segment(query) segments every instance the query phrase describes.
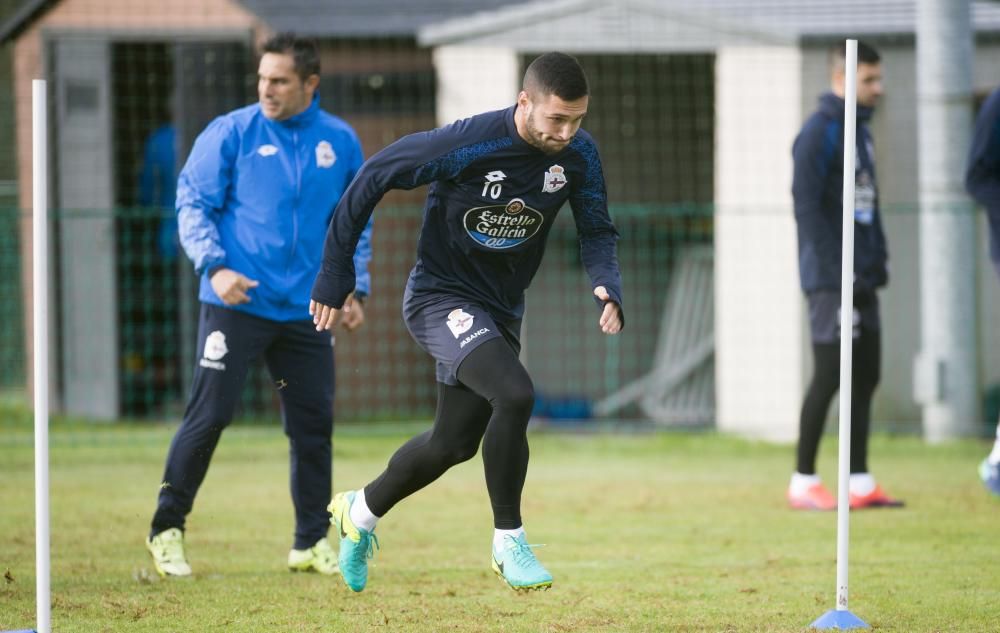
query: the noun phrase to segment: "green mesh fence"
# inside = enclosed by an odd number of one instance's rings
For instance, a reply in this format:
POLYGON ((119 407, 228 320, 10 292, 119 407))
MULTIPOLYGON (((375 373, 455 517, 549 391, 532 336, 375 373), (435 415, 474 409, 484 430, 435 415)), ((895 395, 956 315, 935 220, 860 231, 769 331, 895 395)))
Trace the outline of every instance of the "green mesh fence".
POLYGON ((195 317, 182 311, 185 306, 190 308, 192 301, 181 301, 182 274, 194 274, 182 268, 182 262, 178 256, 164 257, 158 247, 162 226, 173 221, 171 216, 160 214, 158 209, 118 209, 115 220, 116 254, 115 277, 120 380, 120 410, 124 416, 135 417, 177 413, 183 391, 183 375, 191 369, 181 367, 182 349, 185 344, 182 323, 195 317))
MULTIPOLYGON (((638 206, 612 210, 622 238, 619 251, 628 302, 628 337, 602 337, 596 325, 599 312, 590 294, 589 283, 581 263, 575 225, 567 208, 551 231, 545 262, 527 296, 524 360, 535 377, 540 406, 559 417, 558 407, 586 406, 650 370, 650 340, 655 342, 671 274, 684 248, 711 244, 711 213, 706 209, 683 207, 660 209, 638 206)), ((54 211, 55 243, 98 221, 114 227, 114 265, 110 279, 89 278, 89 285, 74 292, 115 297, 107 312, 116 319, 111 344, 118 398, 117 415, 124 418, 175 419, 181 415, 193 365, 197 316, 196 279, 186 258, 164 259, 155 245, 164 222, 172 218, 149 208, 119 208, 110 212, 83 210, 54 211), (114 293, 108 293, 104 282, 112 282, 114 293)), ((422 218, 420 207, 390 207, 378 211, 373 246, 373 294, 366 307, 367 325, 356 333, 337 332, 337 417, 344 420, 407 420, 432 416, 436 392, 433 361, 410 339, 399 313, 405 281, 415 258, 416 239, 422 218)), ((0 380, 5 387, 23 389, 25 382, 24 302, 27 296, 20 276, 19 217, 11 208, 3 215, 5 247, 0 262, 4 284, 0 287, 5 324, 0 352, 4 360, 0 380)), ((264 366, 259 361, 249 375, 240 405, 241 418, 273 419, 279 399, 264 366)), ((68 328, 56 325, 55 388, 65 391, 83 377, 68 371, 70 353, 87 353, 105 359, 108 352, 67 343, 68 328)), ((65 280, 54 277, 56 315, 70 310, 65 280)), ((52 269, 62 272, 68 264, 56 249, 52 269)), ((76 261, 74 267, 87 266, 87 261, 76 261)), ((621 413, 636 416, 634 407, 621 413)))
POLYGON ((21 279, 22 271, 20 256, 20 216, 15 207, 0 207, 0 321, 3 325, 0 329, 0 385, 0 391, 19 391, 23 389, 25 376, 25 349, 23 299, 21 279))

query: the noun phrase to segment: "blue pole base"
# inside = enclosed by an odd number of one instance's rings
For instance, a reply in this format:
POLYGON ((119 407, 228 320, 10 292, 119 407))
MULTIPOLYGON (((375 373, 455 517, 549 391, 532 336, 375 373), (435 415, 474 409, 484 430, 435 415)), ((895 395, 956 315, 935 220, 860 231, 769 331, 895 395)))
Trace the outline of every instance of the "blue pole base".
POLYGON ((827 612, 811 624, 810 628, 823 630, 836 629, 844 630, 861 628, 866 629, 871 627, 858 617, 846 610, 839 610, 835 609, 827 612))

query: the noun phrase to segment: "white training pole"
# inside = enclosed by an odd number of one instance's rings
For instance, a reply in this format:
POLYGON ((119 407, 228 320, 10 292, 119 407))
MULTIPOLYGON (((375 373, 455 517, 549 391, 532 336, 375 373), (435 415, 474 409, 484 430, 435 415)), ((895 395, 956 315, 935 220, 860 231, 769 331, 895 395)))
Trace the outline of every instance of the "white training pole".
POLYGON ((845 60, 845 94, 842 220, 842 257, 840 325, 839 442, 838 476, 837 587, 836 607, 813 622, 810 626, 820 630, 869 628, 867 624, 848 610, 849 491, 851 422, 852 363, 854 320, 853 292, 854 270, 853 262, 854 244, 855 200, 857 40, 847 40, 845 60))
POLYGON ((48 447, 49 401, 48 297, 47 164, 47 96, 45 80, 33 80, 33 307, 34 419, 35 478, 37 633, 51 633, 50 571, 49 461, 48 447))
POLYGON ((854 231, 855 199, 857 41, 847 40, 845 64, 845 108, 844 131, 842 264, 841 285, 839 419, 837 575, 837 593, 836 610, 848 610, 849 493, 851 419, 853 329, 854 231))

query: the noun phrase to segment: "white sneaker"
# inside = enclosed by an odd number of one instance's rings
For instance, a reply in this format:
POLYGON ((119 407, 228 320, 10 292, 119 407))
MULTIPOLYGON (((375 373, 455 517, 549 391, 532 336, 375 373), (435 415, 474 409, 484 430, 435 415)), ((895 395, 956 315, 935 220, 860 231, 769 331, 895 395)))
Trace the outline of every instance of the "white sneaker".
POLYGON ((186 559, 184 547, 184 534, 179 528, 170 528, 146 540, 146 546, 153 558, 155 568, 160 576, 174 576, 181 577, 190 576, 192 572, 191 568, 186 559))
POLYGON ((317 572, 326 575, 338 574, 339 570, 337 556, 327 538, 325 537, 318 541, 311 548, 303 550, 293 549, 288 554, 288 566, 291 571, 317 572))

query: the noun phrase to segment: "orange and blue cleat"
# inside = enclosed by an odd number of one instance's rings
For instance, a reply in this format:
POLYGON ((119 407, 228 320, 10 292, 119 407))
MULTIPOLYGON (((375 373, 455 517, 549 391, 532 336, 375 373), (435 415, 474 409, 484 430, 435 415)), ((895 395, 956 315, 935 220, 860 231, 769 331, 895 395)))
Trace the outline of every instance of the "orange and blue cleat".
POLYGON ((837 501, 834 497, 820 482, 809 487, 804 493, 794 494, 790 488, 787 494, 789 506, 794 509, 809 510, 828 511, 836 509, 837 505, 837 501))
POLYGON ((904 506, 904 501, 889 497, 877 484, 874 489, 867 494, 862 495, 851 493, 849 499, 851 509, 880 508, 896 508, 904 506))

